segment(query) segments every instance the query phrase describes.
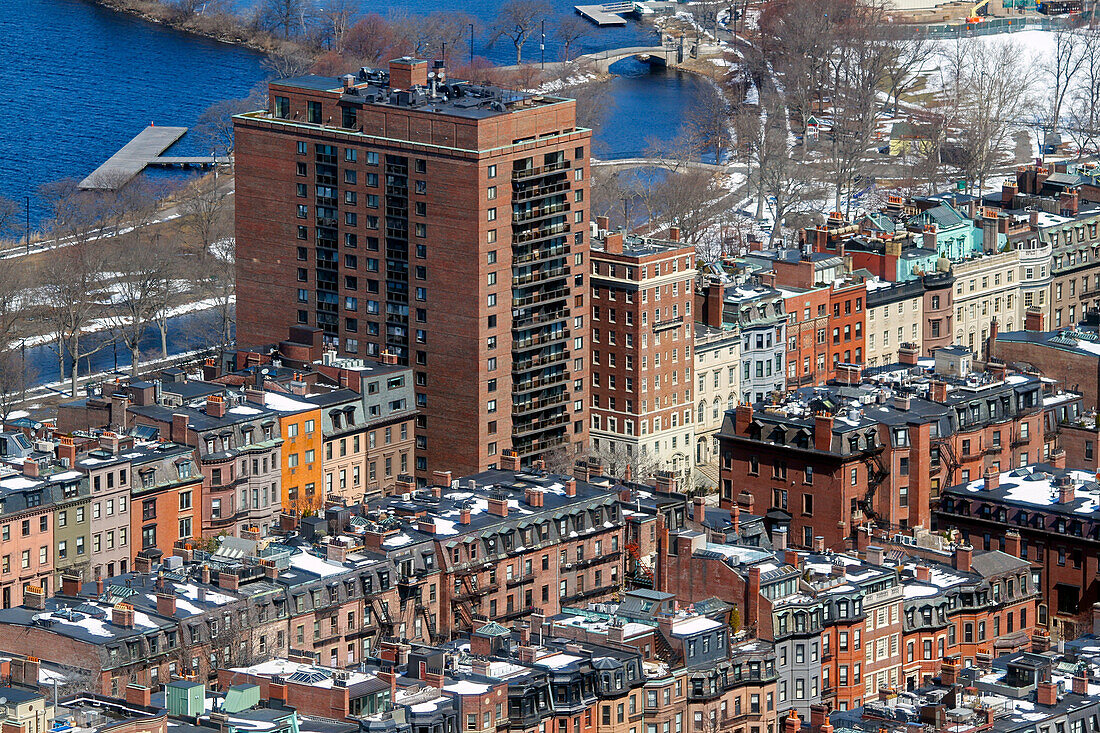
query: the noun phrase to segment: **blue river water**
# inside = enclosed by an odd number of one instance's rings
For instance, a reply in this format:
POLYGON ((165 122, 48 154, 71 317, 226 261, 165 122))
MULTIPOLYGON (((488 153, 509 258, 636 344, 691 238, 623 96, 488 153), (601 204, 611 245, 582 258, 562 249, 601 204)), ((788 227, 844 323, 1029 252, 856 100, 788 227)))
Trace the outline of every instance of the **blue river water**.
MULTIPOLYGON (((86 176, 148 124, 192 126, 205 109, 218 100, 243 97, 267 80, 260 53, 179 32, 101 8, 85 0, 19 0, 0 3, 0 57, 6 61, 0 80, 0 195, 22 203, 30 195, 32 225, 44 216, 35 194, 41 185, 61 178, 86 176)), ((596 150, 601 157, 625 157, 645 151, 648 139, 672 139, 680 127, 682 112, 702 82, 679 72, 650 72, 648 65, 626 60, 613 69, 621 76, 608 83, 611 112, 598 134, 596 150)), ((513 51, 507 40, 486 48, 487 29, 501 0, 363 0, 364 9, 381 13, 402 11, 413 14, 435 9, 460 11, 476 17, 475 53, 506 62, 513 51)), ((653 42, 653 32, 632 22, 625 27, 593 29, 578 45, 584 51, 653 42)), ((181 154, 206 154, 197 136, 188 133, 172 151, 181 154)), ((560 54, 548 23, 547 59, 560 54)), ((571 13, 571 0, 551 0, 557 13, 571 13)), ((538 39, 525 48, 526 58, 537 59, 538 39)))
MULTIPOLYGON (((220 315, 215 308, 182 315, 169 319, 167 337, 170 355, 209 348, 220 324, 220 315)), ((122 343, 113 342, 108 332, 95 332, 84 338, 86 351, 98 350, 81 359, 79 371, 82 378, 88 375, 115 371, 128 374, 131 361, 131 354, 122 343)), ((53 345, 45 344, 26 348, 21 354, 27 370, 29 385, 52 384, 61 381, 57 353, 53 345)), ((151 326, 144 335, 140 345, 140 362, 161 357, 161 346, 159 330, 151 326)))
MULTIPOLYGON (((193 126, 203 111, 218 100, 244 97, 268 81, 260 53, 182 33, 99 7, 85 0, 0 0, 0 56, 5 62, 0 81, 0 194, 21 204, 29 197, 32 227, 45 216, 36 194, 41 185, 65 178, 86 176, 148 124, 193 126)), ((674 139, 682 125, 682 114, 703 85, 696 77, 673 71, 653 71, 646 65, 629 59, 614 66, 615 78, 607 83, 609 111, 596 135, 595 154, 603 158, 638 157, 656 141, 674 139)), ((501 0, 362 0, 365 12, 422 14, 434 10, 462 12, 475 17, 475 54, 506 64, 515 54, 508 41, 488 46, 488 28, 501 0)), ((593 29, 575 48, 580 52, 652 43, 654 33, 632 22, 625 27, 593 29)), ((208 339, 213 312, 173 318, 169 336, 170 352, 178 353, 203 347, 208 339)), ((47 345, 25 350, 34 383, 46 383, 58 380, 56 355, 47 345)), ((81 374, 127 367, 130 357, 124 350, 106 347, 81 364, 81 374)), ((181 154, 204 154, 200 139, 188 133, 172 151, 181 154)), ((547 61, 561 56, 550 22, 547 28, 547 61)), ((540 56, 537 37, 525 47, 525 58, 534 61, 540 56)), ((573 12, 571 0, 550 0, 558 14, 573 12)), ((151 328, 146 351, 157 352, 160 337, 151 328)), ((185 174, 152 173, 168 180, 185 174)))

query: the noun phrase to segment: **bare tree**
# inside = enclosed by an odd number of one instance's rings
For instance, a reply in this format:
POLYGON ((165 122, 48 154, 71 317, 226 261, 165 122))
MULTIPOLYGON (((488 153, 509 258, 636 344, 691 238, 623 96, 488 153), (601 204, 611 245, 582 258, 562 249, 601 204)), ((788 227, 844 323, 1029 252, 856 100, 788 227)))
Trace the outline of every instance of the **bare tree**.
POLYGON ((108 293, 108 259, 101 243, 106 217, 97 194, 78 191, 74 188, 54 203, 54 215, 49 225, 52 235, 68 240, 64 257, 51 257, 44 260, 38 272, 37 291, 40 297, 39 305, 54 341, 59 363, 61 379, 65 378, 67 364, 70 383, 70 393, 75 396, 79 379, 79 360, 108 345, 108 340, 86 352, 83 339, 85 332, 93 327, 108 293))
POLYGON ((563 52, 563 60, 567 62, 572 60, 572 49, 579 42, 591 34, 591 25, 576 14, 566 14, 561 16, 556 20, 554 34, 561 43, 563 52))
POLYGON ((307 55, 297 48, 280 48, 265 55, 261 65, 266 69, 277 79, 297 77, 303 75, 310 68, 312 61, 307 55))
POLYGON ((22 359, 19 344, 20 338, 28 334, 30 315, 30 292, 27 287, 26 267, 17 264, 0 267, 0 418, 5 419, 26 391, 30 376, 22 359))
POLYGON ((512 42, 516 52, 516 65, 522 64, 522 49, 531 36, 537 32, 541 25, 551 14, 551 8, 548 0, 507 0, 501 7, 493 24, 490 41, 494 42, 502 37, 508 38, 512 42))
POLYGON ((953 125, 953 109, 948 103, 932 107, 923 113, 920 119, 913 121, 914 143, 904 152, 904 159, 909 167, 914 190, 926 194, 931 194, 939 189, 944 170, 944 151, 948 141, 948 135, 953 125))
POLYGON ((114 301, 108 319, 121 342, 131 353, 131 375, 136 377, 141 359, 140 344, 149 326, 155 323, 165 300, 164 288, 171 287, 172 278, 170 272, 175 254, 165 239, 163 243, 160 235, 138 230, 124 237, 117 237, 110 244, 110 266, 116 278, 111 287, 114 301))
POLYGON ((316 13, 322 45, 331 48, 339 48, 345 35, 359 11, 359 3, 355 0, 322 0, 318 5, 316 13))
POLYGON ((19 208, 15 201, 4 197, 0 197, 0 238, 7 237, 11 237, 22 230, 19 214, 19 208))
POLYGON ((257 10, 257 19, 260 24, 274 31, 281 31, 284 39, 305 35, 310 16, 311 4, 303 0, 261 0, 257 10))
POLYGON ((594 447, 589 451, 589 456, 599 462, 603 470, 603 475, 619 479, 626 479, 629 470, 631 480, 643 482, 654 477, 657 471, 664 468, 651 452, 641 453, 634 451, 635 446, 622 441, 601 438, 593 441, 594 447))
POLYGON ((760 39, 749 60, 762 95, 781 88, 785 106, 803 140, 802 155, 806 155, 809 145, 808 127, 811 117, 820 111, 830 73, 829 58, 836 52, 838 31, 837 24, 840 13, 834 11, 835 0, 782 0, 766 6, 760 17, 760 39), (780 77, 781 84, 777 84, 772 75, 780 77))
POLYGON ((616 102, 610 92, 609 85, 600 81, 589 81, 567 87, 563 90, 564 94, 574 99, 576 107, 576 123, 578 127, 583 127, 598 131, 613 110, 616 102))
POLYGON ((1006 147, 1010 129, 1019 111, 1026 103, 1030 89, 1029 80, 1024 69, 1019 48, 1012 43, 995 46, 987 44, 971 44, 968 64, 961 74, 955 95, 959 102, 958 116, 960 161, 959 165, 971 185, 977 181, 979 191, 983 190, 985 179, 1006 147))
POLYGON ((718 20, 721 13, 725 8, 725 3, 718 0, 698 0, 690 5, 690 13, 703 32, 711 31, 716 39, 718 36, 718 20))
POLYGON ((234 115, 250 112, 266 107, 265 102, 257 93, 245 98, 222 100, 214 103, 200 114, 195 126, 196 134, 203 140, 207 148, 219 155, 232 155, 235 147, 233 119, 234 115))
POLYGON ((686 167, 672 170, 665 176, 640 188, 640 195, 650 213, 651 223, 679 227, 682 240, 695 244, 703 233, 705 227, 719 212, 714 202, 724 193, 718 186, 715 175, 709 171, 686 167))
POLYGON ((834 210, 843 211, 850 207, 852 187, 861 174, 876 128, 878 110, 877 91, 884 83, 893 47, 881 34, 886 21, 881 7, 860 5, 852 8, 846 17, 838 21, 837 46, 829 55, 828 91, 831 103, 832 127, 829 138, 827 179, 835 186, 834 210))
POLYGON ((1089 46, 1094 44, 1096 37, 1095 32, 1074 28, 1061 28, 1053 31, 1053 55, 1045 60, 1043 71, 1049 79, 1051 93, 1050 104, 1049 130, 1052 135, 1057 135, 1061 118, 1063 106, 1077 76, 1088 61, 1090 54, 1089 46))
POLYGON ((235 243, 231 237, 224 237, 213 242, 210 247, 211 257, 201 266, 197 276, 197 284, 200 292, 211 301, 219 316, 217 339, 220 346, 230 343, 232 336, 235 295, 235 243))
POLYGON ((592 168, 592 177, 590 191, 592 217, 605 216, 609 218, 609 225, 613 228, 627 225, 629 201, 638 195, 632 179, 631 172, 600 167, 592 168))
POLYGON ((756 219, 762 218, 766 203, 772 208, 773 224, 769 236, 769 244, 780 233, 785 219, 801 202, 801 195, 808 183, 804 168, 796 160, 781 103, 773 96, 768 96, 763 102, 763 108, 758 111, 752 108, 742 110, 737 117, 738 147, 748 165, 757 204, 756 219))
POLYGON ((468 27, 473 19, 462 13, 434 11, 425 15, 400 15, 390 21, 397 47, 402 53, 422 58, 444 58, 447 49, 454 51, 461 47, 468 33, 468 27))
POLYGON ((935 57, 937 47, 932 41, 922 36, 901 37, 892 40, 888 49, 887 65, 885 71, 886 80, 889 86, 889 99, 893 99, 893 113, 898 114, 901 96, 916 85, 920 78, 919 72, 935 57))
POLYGON ((716 163, 721 163, 723 159, 722 152, 728 148, 732 141, 730 106, 720 90, 715 85, 707 85, 688 110, 683 123, 683 129, 690 149, 697 154, 712 152, 716 163))
POLYGON ((229 185, 212 176, 205 176, 191 184, 179 194, 179 208, 182 232, 198 252, 201 260, 205 260, 214 242, 231 234, 233 207, 229 185))
POLYGON ((340 50, 357 61, 359 66, 375 64, 394 56, 397 42, 392 24, 377 13, 370 13, 351 26, 341 38, 340 50))
POLYGON ((1100 30, 1089 28, 1079 31, 1089 36, 1088 42, 1084 44, 1083 63, 1075 85, 1073 85, 1066 115, 1068 119, 1067 131, 1076 143, 1079 156, 1096 150, 1098 138, 1100 134, 1100 30))

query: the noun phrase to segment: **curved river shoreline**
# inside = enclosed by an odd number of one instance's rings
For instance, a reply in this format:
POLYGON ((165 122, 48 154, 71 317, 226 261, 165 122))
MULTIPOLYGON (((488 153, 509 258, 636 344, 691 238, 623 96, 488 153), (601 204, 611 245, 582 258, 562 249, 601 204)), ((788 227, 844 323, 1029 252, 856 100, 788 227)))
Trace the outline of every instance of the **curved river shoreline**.
MULTIPOLYGON (((216 101, 245 96, 266 78, 261 54, 250 49, 183 32, 83 0, 20 0, 0 8, 0 54, 9 61, 0 80, 0 100, 6 113, 0 116, 0 194, 21 204, 30 196, 32 225, 45 215, 35 196, 39 185, 65 178, 86 176, 148 124, 193 126, 201 113, 216 101)), ((596 155, 607 158, 633 156, 646 149, 649 140, 671 140, 682 124, 682 114, 705 81, 676 71, 651 71, 647 65, 627 60, 615 66, 616 75, 607 81, 612 109, 596 136, 596 155)), ((650 34, 633 23, 622 29, 593 29, 583 51, 629 45, 650 34)), ((444 6, 424 0, 371 0, 371 9, 383 12, 401 6, 414 13, 444 6)), ((490 18, 496 3, 492 0, 441 0, 474 15, 490 18)), ((178 154, 208 154, 198 136, 188 133, 172 151, 178 154)), ((476 53, 506 61, 510 49, 498 45, 490 49, 476 48, 476 53)), ((538 57, 537 40, 524 50, 527 58, 538 57)), ((556 53, 548 39, 547 58, 556 53)), ((556 6, 569 7, 566 0, 554 0, 556 6)))

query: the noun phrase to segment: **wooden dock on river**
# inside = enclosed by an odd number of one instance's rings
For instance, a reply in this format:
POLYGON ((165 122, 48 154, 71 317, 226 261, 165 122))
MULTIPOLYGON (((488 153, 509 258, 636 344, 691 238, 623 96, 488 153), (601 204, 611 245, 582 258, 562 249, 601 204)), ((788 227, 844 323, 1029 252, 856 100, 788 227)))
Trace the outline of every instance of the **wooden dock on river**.
POLYGON ((204 168, 226 163, 227 159, 210 156, 163 156, 162 154, 178 141, 188 131, 187 127, 159 127, 151 125, 142 131, 88 176, 80 182, 79 188, 85 190, 115 190, 122 187, 149 166, 170 167, 175 166, 204 168))

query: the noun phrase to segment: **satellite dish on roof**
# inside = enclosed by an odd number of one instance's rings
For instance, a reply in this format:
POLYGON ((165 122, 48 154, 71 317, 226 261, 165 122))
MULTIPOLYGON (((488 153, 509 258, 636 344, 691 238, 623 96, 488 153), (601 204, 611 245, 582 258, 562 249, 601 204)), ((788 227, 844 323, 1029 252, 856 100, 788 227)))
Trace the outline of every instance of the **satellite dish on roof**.
POLYGON ((0 705, 5 705, 7 702, 7 698, 5 697, 0 697, 0 705))
POLYGON ((428 79, 433 79, 437 76, 436 72, 430 72, 426 75, 428 79))

